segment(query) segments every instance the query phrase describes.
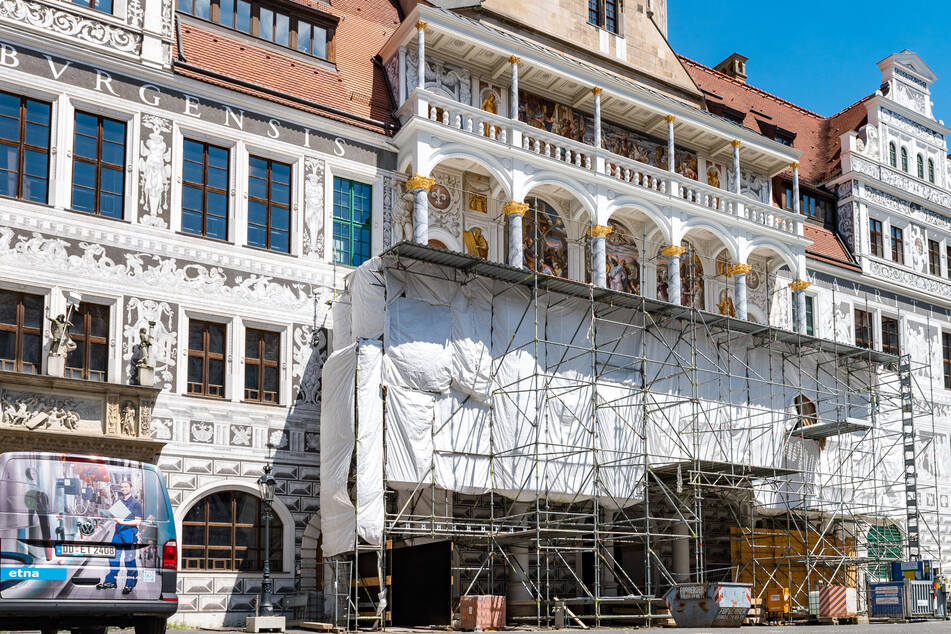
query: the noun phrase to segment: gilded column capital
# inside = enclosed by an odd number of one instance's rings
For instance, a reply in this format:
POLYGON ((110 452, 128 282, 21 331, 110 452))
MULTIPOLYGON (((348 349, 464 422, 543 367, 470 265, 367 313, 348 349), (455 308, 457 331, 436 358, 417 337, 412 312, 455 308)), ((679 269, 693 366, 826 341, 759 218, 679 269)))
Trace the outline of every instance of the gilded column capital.
POLYGON ((603 90, 601 87, 596 86, 591 89, 592 94, 596 96, 598 96, 602 94, 603 90))
POLYGON ((804 280, 799 279, 792 282, 788 285, 791 290, 796 291, 801 291, 806 289, 811 286, 811 282, 804 280))
POLYGON ((524 215, 528 211, 529 205, 528 203, 515 201, 513 200, 504 204, 502 208, 503 212, 507 215, 511 215, 515 214, 520 215, 524 215))
POLYGON ((424 30, 427 26, 427 22, 421 20, 416 23, 416 26, 417 30, 424 30))
POLYGON ((411 190, 424 190, 429 191, 435 182, 435 179, 430 177, 426 177, 416 173, 414 176, 407 180, 407 188, 411 190))
POLYGON ((737 139, 735 139, 730 142, 731 147, 737 148, 741 145, 741 141, 737 139))
POLYGON ((597 224, 591 227, 590 233, 592 237, 603 237, 608 235, 613 232, 613 227, 609 226, 597 224))
POLYGON ((743 263, 738 263, 730 266, 727 271, 730 276, 742 274, 744 275, 749 273, 752 269, 751 265, 743 263))
POLYGON ((519 64, 521 59, 517 56, 513 55, 508 60, 510 64, 515 65, 519 64))
POLYGON ((683 254, 686 250, 686 248, 680 245, 670 245, 661 249, 661 254, 667 257, 678 257, 683 254))
POLYGON ((676 119, 677 118, 673 115, 669 114, 664 117, 664 119, 667 123, 671 123, 675 121, 676 119))
POLYGON ((797 162, 793 162, 788 166, 793 170, 798 170, 800 166, 801 165, 797 162))

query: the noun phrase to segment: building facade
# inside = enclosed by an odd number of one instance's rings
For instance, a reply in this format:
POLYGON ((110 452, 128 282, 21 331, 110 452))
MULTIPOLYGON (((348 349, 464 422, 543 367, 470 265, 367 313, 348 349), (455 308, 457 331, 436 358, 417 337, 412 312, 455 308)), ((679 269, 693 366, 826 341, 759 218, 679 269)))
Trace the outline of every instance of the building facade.
POLYGON ((180 561, 178 621, 195 625, 242 624, 259 590, 264 547, 257 479, 269 463, 278 479, 270 558, 277 596, 313 616, 319 608, 319 450, 320 372, 330 339, 327 303, 345 268, 382 248, 382 217, 389 205, 395 155, 387 144, 393 128, 384 75, 360 49, 371 38, 381 39, 398 26, 399 12, 386 1, 295 4, 240 3, 229 18, 225 3, 154 1, 13 2, 0 9, 0 88, 4 180, 0 210, 0 294, 3 304, 3 412, 0 441, 4 449, 35 448, 155 460, 166 476, 178 526, 180 561), (73 346, 60 340, 56 319, 70 321, 73 346))

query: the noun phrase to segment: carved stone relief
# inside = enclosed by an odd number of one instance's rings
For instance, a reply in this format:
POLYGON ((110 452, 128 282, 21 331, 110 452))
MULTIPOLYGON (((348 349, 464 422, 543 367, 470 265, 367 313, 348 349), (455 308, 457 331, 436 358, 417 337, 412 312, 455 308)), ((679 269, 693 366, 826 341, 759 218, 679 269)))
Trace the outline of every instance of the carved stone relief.
POLYGON ((394 220, 393 203, 395 193, 396 182, 391 176, 383 175, 382 206, 383 238, 384 250, 395 244, 393 225, 394 220))
POLYGON ((880 108, 881 120, 892 127, 912 135, 926 140, 931 143, 943 145, 944 141, 943 135, 936 131, 889 109, 885 108, 880 108))
POLYGON ((214 426, 211 422, 203 421, 196 421, 192 420, 189 425, 189 441, 198 443, 211 444, 214 440, 214 426))
POLYGON ((319 413, 321 394, 321 374, 324 363, 329 353, 328 338, 328 333, 326 328, 315 329, 311 326, 299 324, 295 324, 293 330, 294 342, 293 357, 293 388, 295 392, 295 407, 302 407, 315 408, 319 413))
POLYGON ((910 229, 910 240, 911 264, 913 269, 918 272, 924 272, 927 261, 927 249, 925 245, 924 233, 922 229, 919 225, 913 224, 910 229))
POLYGON ((81 421, 95 420, 95 425, 98 429, 100 423, 96 404, 92 401, 23 392, 15 392, 4 390, 0 392, 0 406, 2 406, 2 425, 20 427, 29 430, 56 430, 75 431, 79 430, 81 421))
POLYGON ((240 425, 232 424, 230 427, 229 440, 229 444, 233 446, 244 447, 252 447, 253 428, 249 425, 240 425))
POLYGON ((844 242, 852 253, 858 252, 855 233, 855 228, 857 224, 855 217, 856 207, 853 203, 847 203, 838 207, 837 215, 838 221, 838 230, 844 242))
POLYGON ((146 139, 141 142, 140 153, 141 157, 138 162, 140 186, 140 202, 143 213, 139 217, 139 223, 164 229, 169 226, 168 198, 171 172, 171 120, 147 114, 142 117, 142 138, 146 139))
POLYGON ((461 235, 461 195, 462 187, 461 179, 457 174, 439 171, 434 171, 432 175, 437 183, 430 189, 429 221, 431 227, 442 229, 458 239, 461 235), (437 196, 439 200, 434 200, 437 196))
POLYGON ((144 14, 142 4, 142 0, 128 0, 127 5, 127 16, 126 23, 134 29, 139 29, 142 27, 144 14))
POLYGON ((58 4, 54 7, 30 0, 0 0, 0 18, 40 28, 62 36, 70 37, 85 43, 89 43, 136 55, 141 51, 141 35, 129 29, 113 25, 74 13, 69 10, 69 4, 58 4))
POLYGON ((303 247, 304 255, 322 259, 324 255, 324 221, 326 212, 324 179, 325 171, 324 161, 316 158, 308 157, 305 160, 304 192, 304 214, 303 247))
POLYGON ((177 363, 177 305, 159 301, 128 296, 125 301, 125 323, 123 329, 123 359, 128 362, 126 366, 126 378, 134 376, 138 353, 139 329, 150 327, 150 322, 156 323, 152 330, 153 339, 151 354, 157 382, 164 390, 173 390, 175 383, 175 370, 177 363))
POLYGON ((905 84, 896 82, 897 89, 895 95, 895 100, 899 103, 921 114, 926 114, 926 94, 905 84))
MULTIPOLYGON (((770 203, 770 181, 768 177, 763 175, 741 170, 740 193, 762 203, 770 203)), ((733 191, 735 180, 735 174, 731 167, 727 170, 728 184, 728 190, 733 191)))
POLYGON ((386 63, 385 68, 392 92, 393 103, 399 106, 400 105, 400 80, 399 74, 400 72, 399 63, 400 55, 397 53, 386 63))
MULTIPOLYGON (((471 75, 468 69, 427 56, 425 84, 426 89, 455 100, 467 105, 471 105, 471 75)), ((418 57, 415 48, 409 47, 406 52, 407 86, 410 91, 418 85, 418 57)))
POLYGON ((916 273, 871 260, 870 265, 870 274, 906 287, 946 297, 951 297, 951 284, 928 276, 920 275, 916 273))

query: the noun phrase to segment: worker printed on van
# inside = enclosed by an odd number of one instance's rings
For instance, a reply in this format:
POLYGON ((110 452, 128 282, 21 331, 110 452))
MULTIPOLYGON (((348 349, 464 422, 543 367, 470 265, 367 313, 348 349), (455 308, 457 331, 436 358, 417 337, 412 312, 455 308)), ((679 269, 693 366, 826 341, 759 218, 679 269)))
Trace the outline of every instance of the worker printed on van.
POLYGON ((115 555, 110 560, 110 570, 103 581, 96 585, 96 589, 117 589, 117 581, 120 570, 120 561, 124 559, 126 570, 125 584, 122 591, 124 595, 131 593, 137 583, 138 575, 136 560, 137 551, 134 545, 138 542, 138 528, 142 521, 143 515, 142 502, 133 495, 133 487, 131 481, 123 478, 119 486, 120 499, 111 507, 110 511, 116 519, 112 543, 116 545, 115 555))

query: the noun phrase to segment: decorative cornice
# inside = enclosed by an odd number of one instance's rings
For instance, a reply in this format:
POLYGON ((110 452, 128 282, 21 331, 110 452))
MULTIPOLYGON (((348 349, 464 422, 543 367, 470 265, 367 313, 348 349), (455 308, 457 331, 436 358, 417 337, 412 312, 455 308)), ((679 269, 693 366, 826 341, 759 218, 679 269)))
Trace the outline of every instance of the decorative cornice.
POLYGON ((503 205, 502 210, 507 215, 511 215, 515 214, 520 215, 524 215, 528 211, 529 205, 528 203, 515 201, 509 201, 503 205))
POLYGON ((422 190, 429 191, 435 182, 434 178, 423 176, 419 174, 416 174, 407 181, 406 185, 408 189, 413 191, 418 190, 422 190))
POLYGON ((811 282, 804 280, 800 279, 792 282, 788 285, 791 290, 796 291, 800 291, 805 290, 811 286, 811 282))
POLYGON ((613 227, 604 225, 600 225, 596 224, 591 228, 590 232, 592 237, 604 237, 608 235, 613 232, 613 227))
POLYGON ((677 118, 673 115, 669 114, 664 117, 664 119, 667 123, 671 123, 675 121, 676 119, 677 118))
POLYGON ((94 19, 72 12, 68 3, 59 3, 54 7, 30 0, 3 0, 0 4, 0 18, 28 25, 32 27, 46 30, 54 34, 73 38, 83 42, 98 45, 118 51, 138 55, 141 51, 142 35, 129 29, 112 25, 104 21, 94 19))
POLYGON ((508 60, 510 64, 515 65, 519 64, 521 59, 517 56, 513 55, 508 60))
POLYGON ((686 248, 680 245, 669 245, 660 250, 661 254, 667 257, 678 257, 683 254, 686 250, 686 248))
POLYGON ((737 275, 743 275, 747 274, 752 270, 752 266, 748 264, 742 263, 732 264, 728 269, 728 275, 732 276, 737 275))
POLYGON ((416 23, 416 26, 417 30, 424 30, 427 26, 427 22, 421 20, 416 23))
POLYGON ((603 90, 601 87, 596 86, 591 89, 592 94, 596 96, 598 96, 602 94, 603 90))

